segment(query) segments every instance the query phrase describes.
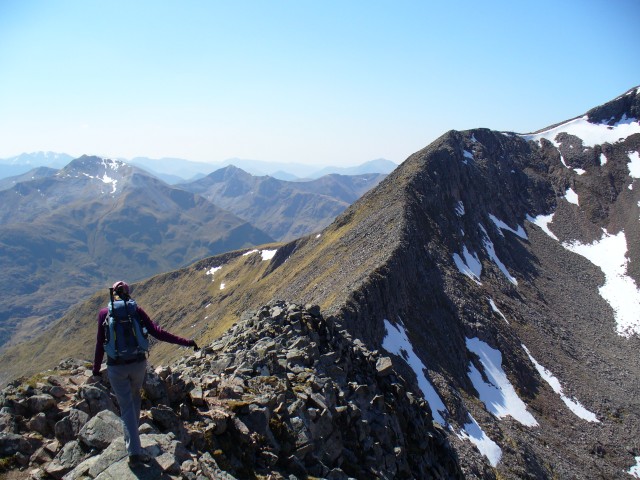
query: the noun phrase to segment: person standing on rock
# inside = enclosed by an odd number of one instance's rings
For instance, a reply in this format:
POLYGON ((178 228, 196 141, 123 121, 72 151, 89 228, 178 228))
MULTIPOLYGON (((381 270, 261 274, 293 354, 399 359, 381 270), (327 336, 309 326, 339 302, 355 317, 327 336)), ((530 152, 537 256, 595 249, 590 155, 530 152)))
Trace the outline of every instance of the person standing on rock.
POLYGON ((140 393, 144 380, 147 364, 147 352, 148 348, 147 333, 161 341, 194 348, 195 352, 200 349, 194 340, 189 340, 169 333, 153 322, 145 311, 131 298, 128 284, 122 281, 117 281, 110 290, 111 298, 109 306, 100 310, 98 317, 98 327, 92 373, 94 377, 92 381, 98 381, 104 354, 107 353, 107 371, 110 383, 117 399, 124 428, 125 443, 131 465, 150 462, 150 458, 141 447, 138 429, 141 401, 140 393))

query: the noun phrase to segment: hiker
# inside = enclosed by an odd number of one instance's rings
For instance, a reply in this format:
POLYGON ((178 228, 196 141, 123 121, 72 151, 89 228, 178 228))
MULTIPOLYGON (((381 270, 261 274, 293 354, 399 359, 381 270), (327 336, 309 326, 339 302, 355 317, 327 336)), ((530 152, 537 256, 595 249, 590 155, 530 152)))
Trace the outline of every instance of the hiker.
POLYGON ((146 312, 131 299, 129 285, 122 281, 117 281, 110 290, 110 302, 108 307, 100 310, 98 317, 98 327, 93 368, 93 380, 97 382, 105 350, 107 354, 107 372, 111 386, 117 398, 124 427, 124 437, 130 464, 135 465, 149 462, 150 458, 141 447, 138 429, 141 401, 140 391, 143 384, 147 366, 147 353, 148 349, 147 332, 160 341, 191 347, 196 351, 200 349, 194 340, 189 340, 172 334, 164 330, 150 319, 146 312))

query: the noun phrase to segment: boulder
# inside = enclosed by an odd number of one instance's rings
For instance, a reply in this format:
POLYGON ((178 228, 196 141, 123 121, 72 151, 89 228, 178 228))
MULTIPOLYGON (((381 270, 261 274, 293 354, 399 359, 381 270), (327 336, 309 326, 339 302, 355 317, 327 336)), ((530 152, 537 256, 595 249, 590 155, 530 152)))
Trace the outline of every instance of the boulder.
POLYGON ((36 432, 44 436, 48 436, 51 431, 51 426, 45 413, 44 412, 40 412, 29 420, 27 423, 27 427, 32 431, 36 432))
POLYGON ((73 408, 71 408, 66 416, 55 424, 54 429, 55 437, 63 443, 64 443, 77 438, 79 432, 89 419, 89 415, 83 411, 73 408))
POLYGON ((112 401, 108 392, 104 386, 88 385, 82 385, 78 390, 79 397, 85 401, 89 410, 89 416, 92 417, 104 410, 109 410, 116 413, 116 409, 112 401))
POLYGON ((89 456, 83 449, 79 443, 80 442, 74 440, 66 444, 55 457, 54 460, 45 467, 45 471, 50 475, 56 479, 61 479, 66 474, 71 471, 89 456))
MULTIPOLYGON (((163 378, 148 366, 143 386, 144 398, 149 401, 151 405, 156 406, 161 404, 168 405, 169 403, 169 394, 163 378)), ((169 375, 170 371, 162 373, 166 373, 165 378, 169 375)))
POLYGON ((30 454, 31 446, 29 442, 22 436, 14 433, 0 432, 0 457, 6 457, 14 455, 18 453, 26 454, 30 454))
POLYGON ((88 447, 95 448, 102 450, 106 448, 117 438, 123 435, 122 423, 120 419, 116 414, 109 410, 103 410, 94 417, 89 420, 82 428, 78 434, 78 440, 88 447))
POLYGON ((53 396, 46 394, 37 394, 39 395, 34 395, 28 398, 26 402, 27 403, 27 407, 32 414, 35 414, 49 410, 56 406, 56 402, 53 396))

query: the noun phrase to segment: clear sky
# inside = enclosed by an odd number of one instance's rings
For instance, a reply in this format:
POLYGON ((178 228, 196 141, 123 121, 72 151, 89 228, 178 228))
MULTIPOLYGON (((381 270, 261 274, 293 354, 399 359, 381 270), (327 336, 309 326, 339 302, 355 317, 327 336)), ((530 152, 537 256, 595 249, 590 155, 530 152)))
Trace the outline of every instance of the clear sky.
POLYGON ((0 0, 0 158, 39 150, 118 157, 177 157, 200 161, 218 162, 234 157, 271 161, 342 165, 353 165, 381 157, 400 162, 450 129, 488 128, 526 133, 578 115, 640 84, 640 0, 379 1, 319 0, 194 1, 0 0))

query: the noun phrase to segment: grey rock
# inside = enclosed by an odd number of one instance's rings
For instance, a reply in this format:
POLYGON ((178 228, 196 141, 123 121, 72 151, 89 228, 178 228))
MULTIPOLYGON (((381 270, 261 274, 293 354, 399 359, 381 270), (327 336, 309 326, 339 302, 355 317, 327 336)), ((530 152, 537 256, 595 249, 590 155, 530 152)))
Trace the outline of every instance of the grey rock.
POLYGON ((39 433, 44 436, 48 435, 51 431, 51 427, 45 413, 41 412, 36 415, 30 419, 27 423, 29 430, 39 433))
POLYGON ((220 469, 214 458, 210 454, 209 452, 205 452, 198 460, 198 466, 205 478, 209 480, 236 480, 236 478, 228 473, 220 469))
POLYGON ((84 425, 78 434, 78 438, 84 445, 102 450, 106 448, 117 438, 123 435, 123 430, 121 420, 116 414, 109 410, 104 410, 99 412, 84 425))
POLYGON ((392 360, 388 357, 379 357, 376 362, 376 370, 378 375, 382 377, 389 375, 393 372, 393 365, 392 360))
POLYGON ((133 467, 129 466, 127 460, 123 460, 109 466, 108 468, 95 477, 95 480, 170 480, 172 477, 162 471, 160 467, 155 461, 147 465, 141 465, 133 467))
MULTIPOLYGON (((143 386, 144 396, 153 405, 157 405, 162 404, 167 405, 170 403, 168 390, 163 379, 154 371, 148 366, 143 386)), ((162 372, 166 374, 165 379, 171 371, 167 372, 162 372)))
POLYGON ((72 441, 64 445, 52 462, 45 466, 45 470, 48 474, 57 479, 61 479, 64 475, 72 470, 87 458, 88 454, 82 449, 78 441, 72 441))
POLYGON ((78 389, 78 394, 80 398, 86 401, 89 411, 89 416, 91 417, 104 410, 108 410, 116 413, 116 409, 107 390, 103 386, 83 385, 78 389))
POLYGON ((104 471, 108 469, 110 466, 123 460, 127 462, 128 456, 123 437, 119 437, 112 442, 99 456, 95 457, 96 461, 89 466, 88 473, 92 478, 96 477, 104 471))
POLYGON ((13 433, 1 432, 0 435, 0 457, 5 457, 21 453, 25 454, 30 453, 31 446, 25 438, 18 434, 13 433))
POLYGON ((38 395, 33 395, 27 399, 27 406, 30 411, 35 414, 49 410, 56 406, 56 401, 51 395, 47 394, 40 394, 38 395))
POLYGON ((67 390, 61 386, 53 385, 49 390, 49 394, 59 401, 61 399, 67 394, 67 390))
POLYGON ((67 416, 57 422, 54 427, 54 431, 55 437, 63 443, 70 441, 77 438, 79 432, 89 419, 89 414, 74 408, 70 408, 67 416))
POLYGON ((161 404, 160 406, 151 408, 150 412, 154 423, 158 426, 161 432, 173 432, 176 436, 182 440, 186 439, 186 432, 178 415, 170 408, 161 404))

